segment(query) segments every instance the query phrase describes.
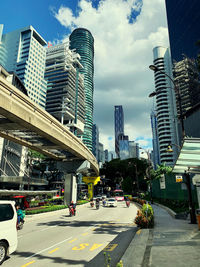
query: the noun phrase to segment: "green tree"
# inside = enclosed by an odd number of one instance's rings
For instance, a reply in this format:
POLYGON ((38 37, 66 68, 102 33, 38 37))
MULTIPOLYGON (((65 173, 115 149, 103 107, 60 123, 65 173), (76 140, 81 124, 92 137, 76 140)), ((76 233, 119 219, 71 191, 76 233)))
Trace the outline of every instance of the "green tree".
POLYGON ((132 158, 124 160, 116 159, 115 159, 111 161, 104 164, 102 169, 100 169, 100 175, 105 175, 106 179, 110 179, 107 183, 107 185, 113 188, 115 188, 117 183, 118 184, 123 188, 125 192, 130 193, 136 192, 137 190, 137 183, 139 184, 139 188, 140 190, 144 190, 144 178, 145 172, 147 165, 146 161, 137 159, 138 158, 132 158))
POLYGON ((172 168, 170 166, 166 166, 166 164, 164 163, 160 165, 157 165, 157 169, 155 170, 151 169, 150 173, 151 177, 152 180, 156 179, 160 179, 163 173, 164 174, 168 174, 172 172, 172 168))

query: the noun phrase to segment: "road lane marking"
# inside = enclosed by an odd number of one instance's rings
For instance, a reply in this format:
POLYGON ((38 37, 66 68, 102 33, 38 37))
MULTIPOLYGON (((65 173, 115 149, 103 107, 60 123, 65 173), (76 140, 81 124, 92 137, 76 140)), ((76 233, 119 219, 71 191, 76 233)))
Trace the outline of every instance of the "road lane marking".
POLYGON ((24 259, 25 260, 26 260, 35 256, 39 254, 52 248, 53 247, 57 246, 58 245, 67 241, 73 237, 70 237, 66 239, 51 246, 36 253, 24 259))
POLYGON ((21 267, 25 267, 35 262, 35 261, 36 260, 32 261, 21 266, 21 267))
POLYGON ((92 251, 98 248, 104 244, 100 244, 94 243, 92 247, 91 246, 90 251, 92 251))
POLYGON ((139 229, 136 233, 136 234, 140 234, 141 233, 141 229, 139 229))
POLYGON ((46 228, 39 230, 40 231, 44 231, 52 228, 57 227, 57 225, 53 226, 50 226, 46 228))
POLYGON ((90 245, 87 243, 82 243, 84 244, 80 244, 79 247, 73 247, 72 250, 82 250, 86 248, 86 247, 90 245))
POLYGON ((109 244, 102 250, 105 251, 112 251, 119 245, 117 244, 109 244))
POLYGON ((48 252, 49 254, 53 253, 59 249, 60 248, 55 248, 55 249, 48 252))
POLYGON ((85 233, 80 234, 83 236, 85 236, 89 234, 88 232, 87 232, 85 233))
POLYGON ((70 243, 71 243, 77 240, 77 238, 74 239, 69 241, 67 242, 70 243))

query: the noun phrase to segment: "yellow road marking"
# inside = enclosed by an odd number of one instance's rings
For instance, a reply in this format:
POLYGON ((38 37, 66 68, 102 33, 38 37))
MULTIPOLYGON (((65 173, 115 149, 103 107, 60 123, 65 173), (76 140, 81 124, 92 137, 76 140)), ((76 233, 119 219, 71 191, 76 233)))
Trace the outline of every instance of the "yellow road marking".
POLYGON ((71 243, 77 240, 77 238, 74 239, 69 241, 67 242, 70 243, 71 243))
POLYGON ((104 244, 100 244, 94 243, 92 247, 91 246, 90 251, 92 251, 98 248, 104 244))
POLYGON ((108 244, 104 249, 104 251, 112 251, 119 245, 117 244, 108 244))
POLYGON ((35 260, 28 263, 26 263, 26 264, 21 266, 21 267, 25 267, 35 262, 35 261, 35 260))
POLYGON ((88 232, 84 233, 81 235, 84 236, 88 235, 88 232))
POLYGON ((90 245, 87 243, 82 243, 84 244, 80 244, 79 247, 73 247, 72 250, 82 250, 86 248, 86 247, 90 245))
POLYGON ((136 233, 136 234, 140 234, 141 233, 141 229, 139 229, 136 233))
POLYGON ((55 249, 48 252, 50 254, 58 250, 60 248, 55 248, 55 249))

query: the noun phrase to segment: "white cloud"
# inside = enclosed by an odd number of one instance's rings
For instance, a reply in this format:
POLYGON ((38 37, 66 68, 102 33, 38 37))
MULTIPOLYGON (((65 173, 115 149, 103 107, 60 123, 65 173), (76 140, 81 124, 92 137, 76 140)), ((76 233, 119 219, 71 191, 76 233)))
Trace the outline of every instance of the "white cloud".
POLYGON ((78 27, 84 27, 91 31, 95 41, 95 65, 94 88, 94 122, 99 126, 100 132, 100 141, 104 143, 104 147, 114 151, 114 140, 108 140, 111 136, 114 137, 114 105, 123 105, 125 120, 125 134, 129 135, 129 140, 134 140, 140 136, 144 136, 144 141, 151 138, 150 115, 152 100, 148 98, 149 93, 154 91, 153 73, 147 68, 152 62, 153 57, 152 48, 158 45, 168 46, 168 35, 165 10, 165 0, 143 0, 142 9, 140 0, 101 0, 97 9, 93 8, 91 0, 80 0, 79 5, 78 14, 73 14, 69 8, 62 6, 55 15, 61 24, 71 29, 78 27), (141 12, 132 24, 128 20, 132 11, 139 11, 141 7, 141 12))

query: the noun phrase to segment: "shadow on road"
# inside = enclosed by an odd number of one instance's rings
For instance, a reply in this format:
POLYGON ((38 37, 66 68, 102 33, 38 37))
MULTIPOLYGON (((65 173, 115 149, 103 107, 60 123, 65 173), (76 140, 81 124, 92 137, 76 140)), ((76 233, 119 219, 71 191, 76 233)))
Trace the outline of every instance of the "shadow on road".
MULTIPOLYGON (((56 221, 52 221, 40 223, 36 224, 39 226, 54 226, 56 225, 62 227, 93 227, 95 228, 93 231, 94 234, 106 234, 115 235, 119 233, 124 227, 129 228, 133 226, 133 224, 114 223, 112 223, 109 221, 98 221, 98 224, 97 221, 79 221, 75 220, 71 221, 55 220, 56 221)), ((67 217, 67 215, 64 215, 64 217, 67 217)))
MULTIPOLYGON (((49 256, 38 254, 33 257, 28 259, 35 260, 42 260, 47 259, 52 261, 56 264, 64 264, 71 266, 74 265, 78 265, 83 264, 81 265, 85 266, 87 262, 83 260, 75 260, 65 259, 61 257, 49 256)), ((27 258, 33 255, 35 253, 31 252, 23 252, 17 251, 14 253, 13 254, 18 256, 20 257, 27 258)), ((56 266, 58 265, 54 265, 56 266)))
POLYGON ((131 227, 130 229, 123 231, 120 233, 118 235, 115 239, 111 240, 113 241, 107 245, 100 253, 89 262, 84 265, 86 267, 92 267, 107 266, 105 256, 108 260, 109 256, 111 260, 109 264, 110 267, 115 267, 117 264, 121 259, 127 248, 134 237, 137 230, 137 227, 131 227))

